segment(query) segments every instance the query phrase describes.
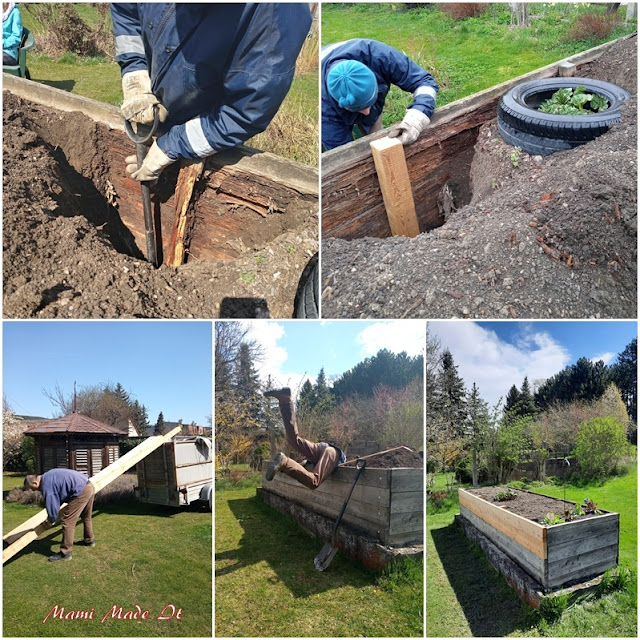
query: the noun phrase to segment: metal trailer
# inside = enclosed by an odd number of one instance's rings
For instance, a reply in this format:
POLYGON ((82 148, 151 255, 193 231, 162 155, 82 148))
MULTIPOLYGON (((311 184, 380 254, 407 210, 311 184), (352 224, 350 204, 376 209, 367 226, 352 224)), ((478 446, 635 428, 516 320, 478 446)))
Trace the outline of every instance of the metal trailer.
POLYGON ((177 507, 189 505, 198 500, 206 502, 211 510, 212 506, 212 483, 213 475, 212 444, 211 439, 198 436, 176 436, 139 462, 136 467, 138 485, 135 489, 136 496, 143 502, 177 507))

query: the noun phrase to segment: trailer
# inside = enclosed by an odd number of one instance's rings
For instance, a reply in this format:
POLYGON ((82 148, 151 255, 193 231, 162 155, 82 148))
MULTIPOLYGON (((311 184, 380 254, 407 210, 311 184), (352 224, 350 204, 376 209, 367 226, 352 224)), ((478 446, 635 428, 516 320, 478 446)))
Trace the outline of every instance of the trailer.
POLYGON ((177 507, 186 506, 198 501, 206 502, 211 511, 213 496, 212 484, 213 474, 212 445, 211 439, 200 436, 176 436, 142 460, 136 466, 137 480, 138 484, 135 488, 136 495, 141 502, 177 507))

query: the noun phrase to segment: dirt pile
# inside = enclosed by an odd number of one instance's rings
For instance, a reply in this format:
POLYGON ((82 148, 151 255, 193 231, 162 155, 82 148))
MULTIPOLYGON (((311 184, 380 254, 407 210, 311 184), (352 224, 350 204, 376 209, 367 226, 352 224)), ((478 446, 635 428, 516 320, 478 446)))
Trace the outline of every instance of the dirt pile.
POLYGON ((637 152, 636 37, 617 44, 587 70, 592 78, 616 82, 634 93, 622 108, 622 121, 599 138, 581 147, 544 157, 527 155, 501 142, 494 119, 480 128, 471 173, 473 196, 471 203, 452 213, 444 226, 414 238, 364 239, 349 241, 328 238, 323 241, 322 311, 324 317, 509 318, 636 318, 637 308, 637 152))
POLYGON ((9 318, 136 318, 292 317, 294 310, 294 299, 302 270, 317 248, 317 216, 310 210, 303 224, 282 234, 259 249, 261 261, 256 260, 257 251, 247 253, 237 260, 213 263, 193 262, 177 268, 165 267, 155 270, 143 257, 109 201, 104 152, 99 127, 80 113, 62 113, 38 107, 5 91, 3 95, 3 316, 9 318))

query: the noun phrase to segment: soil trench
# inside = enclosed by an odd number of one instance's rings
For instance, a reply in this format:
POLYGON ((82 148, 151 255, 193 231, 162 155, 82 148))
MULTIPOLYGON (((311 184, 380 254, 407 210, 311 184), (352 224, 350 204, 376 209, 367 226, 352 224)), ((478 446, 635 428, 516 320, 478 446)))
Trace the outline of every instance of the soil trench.
MULTIPOLYGON (((515 490, 505 486, 495 486, 475 489, 468 489, 468 492, 511 512, 541 524, 547 515, 564 517, 566 510, 573 511, 576 503, 569 500, 563 500, 543 495, 515 490), (497 494, 508 490, 517 493, 517 498, 504 501, 498 501, 497 494)), ((572 520, 580 520, 600 515, 596 513, 587 513, 583 515, 572 515, 572 520)))
POLYGON ((47 109, 3 91, 3 315, 7 318, 140 318, 294 317, 295 298, 301 274, 317 249, 317 204, 304 200, 281 211, 255 212, 226 196, 222 204, 242 221, 242 233, 232 238, 228 229, 215 229, 223 239, 228 236, 228 254, 238 258, 213 261, 192 259, 184 266, 154 268, 145 259, 136 239, 118 213, 118 197, 108 176, 113 172, 106 146, 106 130, 82 114, 47 109))
POLYGON ((348 240, 324 237, 322 247, 322 311, 325 318, 636 318, 637 308, 637 37, 616 43, 596 61, 581 68, 580 75, 618 84, 633 94, 622 106, 622 120, 599 138, 574 149, 545 156, 530 156, 502 142, 494 118, 480 127, 470 171, 471 199, 456 197, 457 183, 452 182, 453 207, 449 206, 445 225, 415 238, 367 238, 348 240))

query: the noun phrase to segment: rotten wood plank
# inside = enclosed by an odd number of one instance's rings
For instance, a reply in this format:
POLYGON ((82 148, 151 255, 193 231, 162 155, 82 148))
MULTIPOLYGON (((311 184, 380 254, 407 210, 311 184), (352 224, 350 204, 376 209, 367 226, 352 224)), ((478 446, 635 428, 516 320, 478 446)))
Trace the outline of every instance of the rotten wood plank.
POLYGON ((370 147, 392 235, 399 236, 416 237, 419 233, 419 229, 408 171, 406 163, 403 144, 396 138, 385 137, 371 142, 370 147))

